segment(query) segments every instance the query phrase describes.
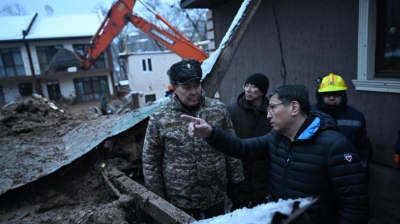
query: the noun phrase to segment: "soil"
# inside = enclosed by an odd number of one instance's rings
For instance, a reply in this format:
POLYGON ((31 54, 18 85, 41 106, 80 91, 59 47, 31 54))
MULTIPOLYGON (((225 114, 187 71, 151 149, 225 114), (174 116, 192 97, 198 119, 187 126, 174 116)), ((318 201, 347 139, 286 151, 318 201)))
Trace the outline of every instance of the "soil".
POLYGON ((64 135, 83 123, 98 119, 107 119, 107 116, 96 116, 92 109, 101 102, 91 102, 84 104, 68 105, 60 103, 51 102, 40 96, 36 95, 19 101, 14 104, 5 106, 0 109, 0 164, 1 168, 0 181, 0 223, 150 223, 155 222, 152 218, 138 211, 133 203, 115 203, 124 199, 117 197, 109 185, 105 182, 100 169, 105 164, 113 165, 139 183, 143 182, 143 176, 141 172, 141 152, 147 120, 142 121, 133 128, 109 138, 69 164, 63 164, 66 158, 60 143, 64 135), (56 164, 51 172, 43 173, 49 161, 56 164))

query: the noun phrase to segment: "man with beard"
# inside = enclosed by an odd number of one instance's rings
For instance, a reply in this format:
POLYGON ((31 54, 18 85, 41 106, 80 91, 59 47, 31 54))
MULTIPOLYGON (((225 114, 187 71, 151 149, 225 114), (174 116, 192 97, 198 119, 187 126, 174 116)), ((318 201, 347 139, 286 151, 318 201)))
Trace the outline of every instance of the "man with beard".
POLYGON ((318 110, 328 114, 337 121, 339 132, 343 134, 352 143, 360 157, 361 161, 366 173, 368 181, 368 177, 369 161, 371 160, 373 152, 372 146, 368 137, 367 138, 366 120, 363 114, 355 108, 347 104, 347 87, 344 80, 341 76, 331 73, 324 77, 320 83, 316 95, 317 103, 312 105, 311 106, 311 110, 318 110))

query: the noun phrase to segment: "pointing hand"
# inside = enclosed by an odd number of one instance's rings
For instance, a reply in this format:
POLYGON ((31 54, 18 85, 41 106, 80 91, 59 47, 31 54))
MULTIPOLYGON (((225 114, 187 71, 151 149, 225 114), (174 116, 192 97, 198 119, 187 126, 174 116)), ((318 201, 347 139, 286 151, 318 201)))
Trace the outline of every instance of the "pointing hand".
POLYGON ((209 136, 212 132, 212 128, 207 122, 200 118, 193 117, 188 115, 181 115, 181 118, 185 119, 190 121, 188 128, 188 134, 192 137, 199 137, 203 138, 209 136))

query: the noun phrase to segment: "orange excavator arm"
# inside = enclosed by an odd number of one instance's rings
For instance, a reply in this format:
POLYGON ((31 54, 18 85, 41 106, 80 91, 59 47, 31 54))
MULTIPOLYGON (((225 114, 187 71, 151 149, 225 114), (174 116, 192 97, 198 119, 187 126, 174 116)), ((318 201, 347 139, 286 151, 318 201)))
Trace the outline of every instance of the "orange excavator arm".
POLYGON ((198 60, 201 62, 208 58, 207 54, 195 45, 186 37, 176 29, 159 14, 155 14, 156 18, 168 26, 172 32, 163 29, 134 14, 133 13, 133 8, 137 0, 119 0, 111 7, 96 33, 91 39, 90 43, 85 51, 84 55, 77 55, 75 52, 73 58, 78 57, 79 62, 75 61, 73 64, 70 59, 65 59, 67 54, 72 54, 67 50, 57 53, 50 63, 45 73, 54 72, 61 68, 65 68, 75 66, 79 63, 81 69, 87 70, 121 31, 126 25, 129 22, 146 33, 160 43, 183 58, 193 58, 198 60))
POLYGON ((189 39, 182 34, 158 14, 156 14, 156 17, 161 20, 172 30, 173 30, 174 34, 160 28, 138 16, 131 14, 129 18, 133 25, 140 29, 144 32, 163 45, 183 58, 187 59, 188 58, 193 58, 198 60, 202 62, 209 57, 206 54, 189 40, 189 39))

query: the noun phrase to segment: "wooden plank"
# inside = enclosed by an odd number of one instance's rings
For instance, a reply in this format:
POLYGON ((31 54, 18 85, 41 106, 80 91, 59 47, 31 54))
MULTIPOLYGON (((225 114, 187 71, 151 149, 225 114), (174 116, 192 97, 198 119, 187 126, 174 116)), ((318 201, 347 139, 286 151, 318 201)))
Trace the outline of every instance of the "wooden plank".
POLYGON ((222 41, 218 49, 214 52, 217 56, 213 57, 213 55, 208 59, 204 61, 202 66, 203 70, 206 74, 206 76, 202 82, 203 91, 205 96, 213 98, 215 94, 218 90, 221 83, 232 61, 236 51, 243 37, 246 30, 258 8, 262 0, 251 0, 247 1, 245 0, 239 10, 225 37, 222 41), (210 71, 206 70, 210 68, 210 71))
POLYGON ((104 170, 108 178, 122 194, 126 194, 133 197, 135 200, 137 205, 144 211, 150 215, 159 222, 165 224, 185 224, 190 223, 198 221, 162 198, 153 193, 149 190, 143 186, 131 179, 125 174, 114 167, 108 165, 104 170))

